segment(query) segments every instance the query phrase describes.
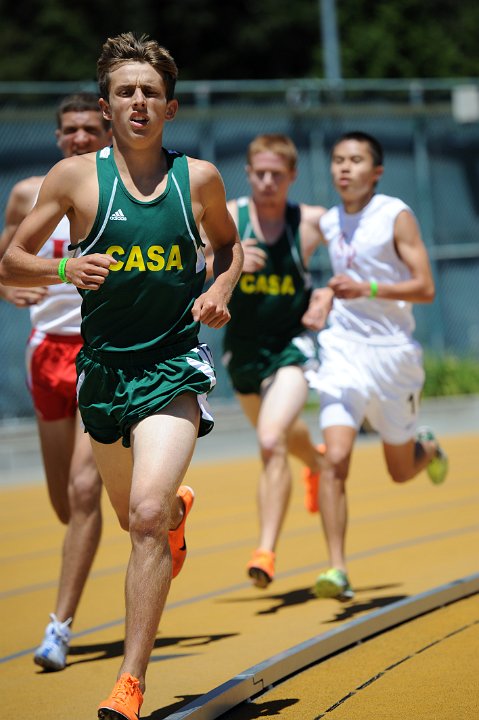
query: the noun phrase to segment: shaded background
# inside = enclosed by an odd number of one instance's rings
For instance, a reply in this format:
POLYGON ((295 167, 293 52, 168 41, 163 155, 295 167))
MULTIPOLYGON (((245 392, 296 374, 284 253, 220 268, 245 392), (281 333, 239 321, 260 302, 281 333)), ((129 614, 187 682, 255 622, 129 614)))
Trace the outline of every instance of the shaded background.
MULTIPOLYGON (((157 5, 143 0, 133 7, 124 2, 85 2, 79 7, 68 7, 56 0, 21 2, 7 8, 2 0, 0 83, 0 212, 2 216, 11 186, 21 178, 46 172, 60 157, 54 139, 56 103, 66 94, 78 90, 96 90, 95 65, 104 38, 129 29, 147 32, 169 48, 180 66, 179 115, 165 130, 165 144, 216 163, 222 173, 229 198, 248 193, 244 170, 246 145, 260 132, 285 132, 295 140, 300 153, 299 174, 290 199, 329 206, 338 200, 329 181, 329 151, 336 136, 344 131, 359 129, 375 134, 385 146, 386 170, 378 191, 402 197, 417 214, 432 261, 438 292, 433 306, 416 306, 417 337, 428 352, 479 359, 478 262, 479 100, 477 32, 479 28, 479 5, 463 2, 459 13, 454 2, 405 0, 390 2, 299 0, 293 5, 282 1, 258 0, 227 5, 214 0, 178 0, 157 5)), ((30 417, 33 409, 24 382, 24 344, 30 328, 28 314, 0 301, 0 419, 30 417)), ((233 395, 220 361, 222 332, 203 329, 201 337, 213 347, 219 378, 214 397, 228 401, 233 395)), ((314 282, 319 285, 330 274, 326 252, 320 249, 313 259, 314 282)))
POLYGON ((19 0, 14 3, 0 0, 0 48, 0 79, 7 81, 82 80, 95 78, 95 63, 105 38, 129 30, 148 33, 170 49, 180 68, 182 80, 323 77, 337 69, 344 78, 438 78, 476 76, 479 70, 477 35, 479 24, 479 4, 473 0, 463 0, 459 6, 455 0, 337 0, 243 0, 227 3, 222 0, 136 0, 84 0, 80 3, 66 3, 62 0, 19 0), (325 49, 336 33, 340 44, 338 68, 325 49))

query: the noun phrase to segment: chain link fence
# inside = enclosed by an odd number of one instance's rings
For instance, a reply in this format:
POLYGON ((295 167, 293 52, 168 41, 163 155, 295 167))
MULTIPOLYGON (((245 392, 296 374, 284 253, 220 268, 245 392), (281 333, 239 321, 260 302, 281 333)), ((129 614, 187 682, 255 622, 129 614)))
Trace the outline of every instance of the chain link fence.
MULTIPOLYGON (((214 162, 223 174, 228 198, 249 193, 244 170, 247 145, 257 133, 280 132, 290 135, 299 149, 299 174, 290 194, 291 200, 330 206, 338 201, 329 177, 329 152, 338 134, 359 129, 377 136, 385 149, 385 172, 378 191, 401 197, 417 214, 431 259, 437 287, 437 297, 433 305, 415 306, 416 336, 428 352, 479 358, 479 95, 476 81, 344 82, 333 87, 324 81, 298 81, 179 83, 176 91, 181 105, 176 119, 165 128, 165 146, 214 162)), ((55 107, 62 98, 73 91, 97 89, 89 84, 0 84, 0 211, 2 218, 12 184, 30 175, 43 175, 61 157, 55 143, 55 107)), ((24 349, 30 326, 28 313, 0 300, 1 361, 0 384, 0 419, 32 416, 31 402, 25 386, 24 349)), ((202 339, 211 345, 216 361, 219 379, 214 397, 227 400, 233 395, 220 361, 222 332, 202 329, 202 339)), ((326 249, 320 248, 312 260, 316 285, 325 281, 330 273, 326 249)))

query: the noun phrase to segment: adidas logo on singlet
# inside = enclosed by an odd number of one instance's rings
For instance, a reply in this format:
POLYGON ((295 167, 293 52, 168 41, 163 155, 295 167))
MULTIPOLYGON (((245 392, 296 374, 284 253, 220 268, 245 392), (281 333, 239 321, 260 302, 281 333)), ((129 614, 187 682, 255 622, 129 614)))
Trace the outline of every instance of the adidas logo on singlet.
POLYGON ((128 217, 126 217, 121 209, 119 209, 110 216, 110 220, 126 221, 128 217))

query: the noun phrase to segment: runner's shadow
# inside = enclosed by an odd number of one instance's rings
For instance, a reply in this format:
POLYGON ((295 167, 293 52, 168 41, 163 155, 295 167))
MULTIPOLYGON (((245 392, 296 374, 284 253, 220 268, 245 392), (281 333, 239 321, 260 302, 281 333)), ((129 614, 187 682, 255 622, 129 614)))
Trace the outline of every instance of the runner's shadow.
MULTIPOLYGON (((260 704, 254 703, 244 702, 220 716, 225 720, 253 720, 280 715, 283 710, 299 702, 297 698, 292 699, 285 699, 266 701, 260 704)), ((154 711, 148 716, 142 717, 142 720, 164 720, 171 714, 178 712, 191 702, 202 696, 198 695, 186 695, 176 703, 173 703, 166 707, 154 711)))
MULTIPOLYGON (((256 615, 263 615, 274 614, 286 608, 303 605, 311 601, 318 602, 323 602, 315 596, 311 587, 302 588, 279 594, 268 594, 256 595, 251 598, 237 600, 237 599, 224 600, 220 602, 257 602, 259 599, 267 601, 276 601, 276 603, 265 609, 257 611, 256 615)), ((371 609, 389 604, 405 597, 393 595, 370 600, 367 604, 361 604, 352 602, 344 606, 346 610, 353 607, 358 607, 358 613, 368 608, 369 603, 371 609)), ((355 589, 358 594, 369 592, 387 590, 399 587, 399 584, 387 584, 358 588, 355 589)), ((339 618, 335 618, 329 622, 334 622, 339 618)))
MULTIPOLYGON (((406 599, 409 595, 401 594, 396 595, 391 595, 383 597, 372 598, 368 600, 360 601, 354 600, 340 605, 341 610, 335 614, 335 616, 329 620, 325 620, 325 624, 349 620, 360 614, 385 607, 389 605, 406 599)), ((358 588, 357 593, 362 592, 358 588)))
POLYGON ((270 601, 278 601, 276 605, 259 611, 255 614, 262 615, 273 614, 286 607, 291 607, 305 604, 305 603, 316 599, 310 587, 307 588, 297 589, 285 593, 272 595, 268 594, 255 595, 254 597, 237 599, 236 598, 221 600, 222 603, 255 602, 259 600, 270 601))
POLYGON ((201 697, 201 695, 186 695, 180 697, 178 701, 162 708, 155 710, 148 716, 142 716, 141 720, 163 720, 172 714, 179 711, 188 704, 201 697))
MULTIPOLYGON (((69 650, 69 661, 66 666, 72 666, 78 664, 94 662, 114 658, 122 658, 124 651, 124 642, 122 640, 105 643, 97 643, 81 645, 73 644, 69 650), (70 660, 76 656, 80 659, 70 660)), ((211 644, 234 636, 235 633, 224 634, 208 635, 158 637, 155 641, 151 661, 155 662, 173 658, 177 655, 167 655, 155 656, 154 651, 160 649, 171 648, 190 649, 211 644)), ((184 653, 177 656, 184 657, 184 653)))
POLYGON ((260 718, 267 718, 280 715, 285 709, 299 703, 299 698, 283 698, 276 700, 267 700, 260 703, 253 701, 252 703, 244 702, 239 705, 223 715, 224 720, 256 720, 260 718))
POLYGON ((281 610, 289 607, 300 606, 317 599, 314 595, 311 588, 307 587, 294 590, 285 593, 266 596, 273 601, 277 601, 277 604, 263 610, 258 611, 256 615, 262 615, 275 614, 281 610))
MULTIPOLYGON (((282 595, 269 596, 274 600, 279 600, 278 604, 257 613, 259 615, 263 615, 274 614, 285 608, 303 604, 310 601, 319 602, 323 602, 315 596, 312 588, 305 588, 298 590, 289 592, 282 595)), ((364 602, 357 602, 353 601, 341 606, 343 609, 342 613, 337 615, 334 619, 327 622, 335 622, 339 620, 349 619, 359 612, 375 609, 385 606, 407 597, 403 595, 389 595, 389 596, 374 598, 364 602)), ((357 595, 374 590, 382 590, 397 586, 395 585, 386 585, 373 588, 355 588, 357 595)))

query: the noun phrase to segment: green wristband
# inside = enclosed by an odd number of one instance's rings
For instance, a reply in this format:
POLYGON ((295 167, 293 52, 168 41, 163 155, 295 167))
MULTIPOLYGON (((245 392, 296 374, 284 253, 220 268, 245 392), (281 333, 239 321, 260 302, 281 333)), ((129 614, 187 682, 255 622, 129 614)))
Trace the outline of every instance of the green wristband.
POLYGON ((375 280, 371 280, 369 284, 370 286, 370 293, 369 297, 374 299, 377 295, 378 291, 378 284, 375 280))
POLYGON ((70 258, 62 258, 59 263, 57 270, 58 275, 62 282, 65 283, 69 284, 70 282, 67 278, 65 272, 66 263, 67 263, 70 258))

